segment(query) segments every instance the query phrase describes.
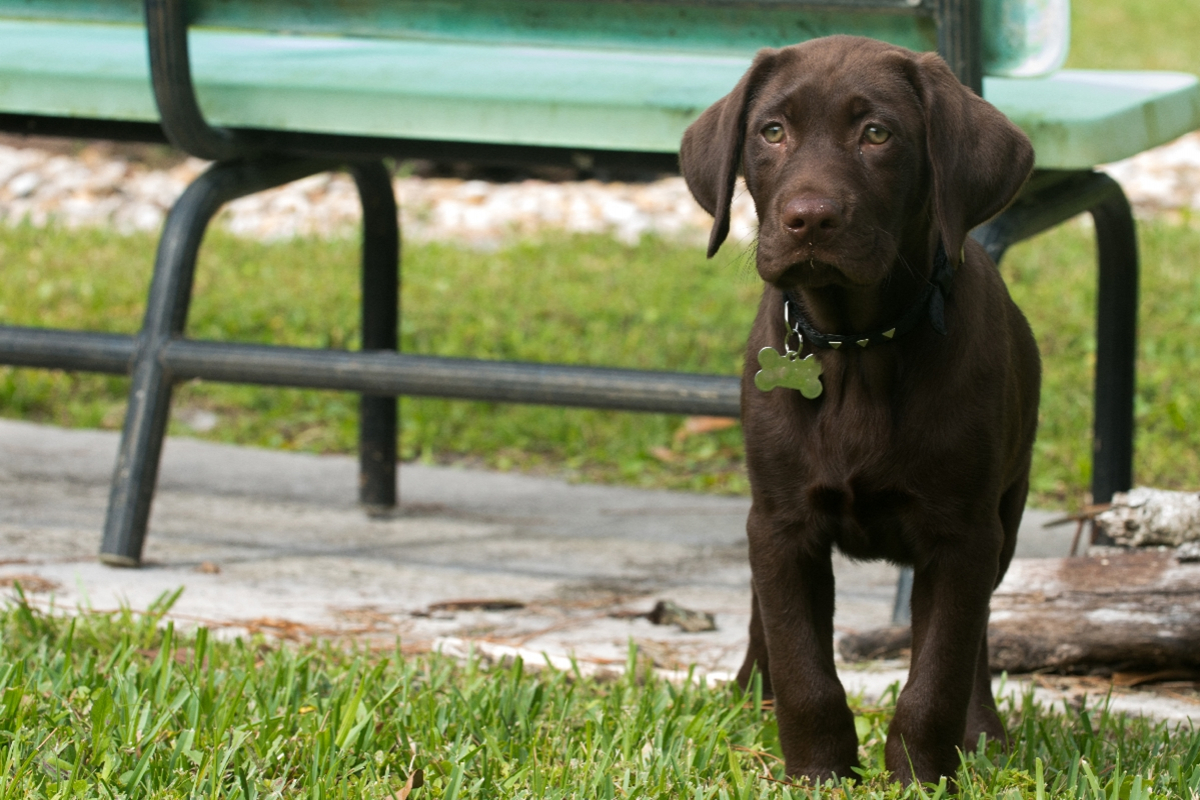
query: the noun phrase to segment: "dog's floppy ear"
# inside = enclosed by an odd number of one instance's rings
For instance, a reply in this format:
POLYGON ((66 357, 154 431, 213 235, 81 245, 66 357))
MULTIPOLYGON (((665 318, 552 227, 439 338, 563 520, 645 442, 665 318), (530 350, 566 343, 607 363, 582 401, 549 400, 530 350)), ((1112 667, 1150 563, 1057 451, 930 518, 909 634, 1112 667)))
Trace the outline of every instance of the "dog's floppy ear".
POLYGON ((942 236, 944 247, 953 264, 958 265, 967 234, 971 229, 995 216, 1012 202, 1032 171, 1034 160, 1033 148, 1027 136, 998 110, 961 84, 941 57, 931 52, 914 58, 911 78, 923 105, 928 156, 932 171, 934 216, 942 236))
POLYGON ((752 65, 732 91, 707 109, 685 132, 680 148, 680 168, 689 189, 702 208, 714 217, 707 254, 710 259, 726 239, 729 230, 731 201, 742 155, 745 132, 745 112, 755 90, 770 71, 777 51, 765 48, 759 51, 752 65))

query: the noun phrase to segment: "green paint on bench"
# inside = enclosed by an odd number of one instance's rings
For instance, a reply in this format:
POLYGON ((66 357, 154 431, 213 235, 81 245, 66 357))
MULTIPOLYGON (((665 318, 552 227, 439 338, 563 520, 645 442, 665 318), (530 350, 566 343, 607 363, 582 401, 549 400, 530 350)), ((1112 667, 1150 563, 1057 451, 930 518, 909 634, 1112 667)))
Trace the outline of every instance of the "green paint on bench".
MULTIPOLYGON (((706 106, 729 90, 747 67, 752 52, 730 54, 683 48, 674 51, 497 43, 490 41, 278 35, 201 29, 191 32, 192 63, 201 106, 211 123, 231 126, 411 138, 675 153, 683 130, 706 106)), ((1043 79, 986 79, 984 94, 1032 136, 1041 168, 1078 169, 1127 157, 1200 127, 1200 86, 1193 76, 1179 74, 1064 71, 1043 79)), ((74 23, 0 18, 0 111, 150 122, 159 118, 150 93, 144 29, 135 25, 74 23)), ((859 15, 880 19, 905 19, 888 15, 859 15)))

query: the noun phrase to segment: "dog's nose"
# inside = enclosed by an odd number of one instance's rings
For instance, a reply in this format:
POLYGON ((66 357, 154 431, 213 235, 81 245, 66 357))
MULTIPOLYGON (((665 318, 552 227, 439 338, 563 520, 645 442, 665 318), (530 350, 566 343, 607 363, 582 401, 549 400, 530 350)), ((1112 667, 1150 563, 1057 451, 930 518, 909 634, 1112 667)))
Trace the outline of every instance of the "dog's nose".
POLYGON ((844 223, 844 215, 841 205, 835 201, 827 198, 797 197, 788 201, 782 210, 782 223, 793 236, 807 243, 816 244, 830 238, 844 223))

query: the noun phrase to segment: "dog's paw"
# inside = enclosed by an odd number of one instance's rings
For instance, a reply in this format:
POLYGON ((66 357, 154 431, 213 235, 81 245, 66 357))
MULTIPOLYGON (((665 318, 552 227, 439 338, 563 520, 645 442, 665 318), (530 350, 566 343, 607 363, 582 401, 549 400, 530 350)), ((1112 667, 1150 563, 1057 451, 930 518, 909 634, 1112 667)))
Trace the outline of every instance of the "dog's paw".
POLYGON ((764 393, 778 386, 797 390, 807 399, 814 399, 822 393, 823 387, 820 380, 822 369, 820 362, 811 354, 800 360, 796 354, 782 355, 772 347, 766 347, 759 351, 758 358, 760 370, 755 376, 755 386, 764 393))

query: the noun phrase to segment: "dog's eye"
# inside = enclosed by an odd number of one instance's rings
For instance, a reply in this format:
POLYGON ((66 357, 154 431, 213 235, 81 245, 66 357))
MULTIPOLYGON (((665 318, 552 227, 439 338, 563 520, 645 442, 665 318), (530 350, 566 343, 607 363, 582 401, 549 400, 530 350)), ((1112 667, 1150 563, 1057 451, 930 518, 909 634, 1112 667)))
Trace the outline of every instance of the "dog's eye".
POLYGON ((773 144, 776 144, 782 141, 784 137, 784 127, 778 123, 772 123, 767 125, 762 129, 761 134, 766 141, 773 144))
POLYGON ((887 141, 891 135, 890 131, 878 125, 871 124, 867 126, 863 135, 870 144, 880 145, 887 141))

